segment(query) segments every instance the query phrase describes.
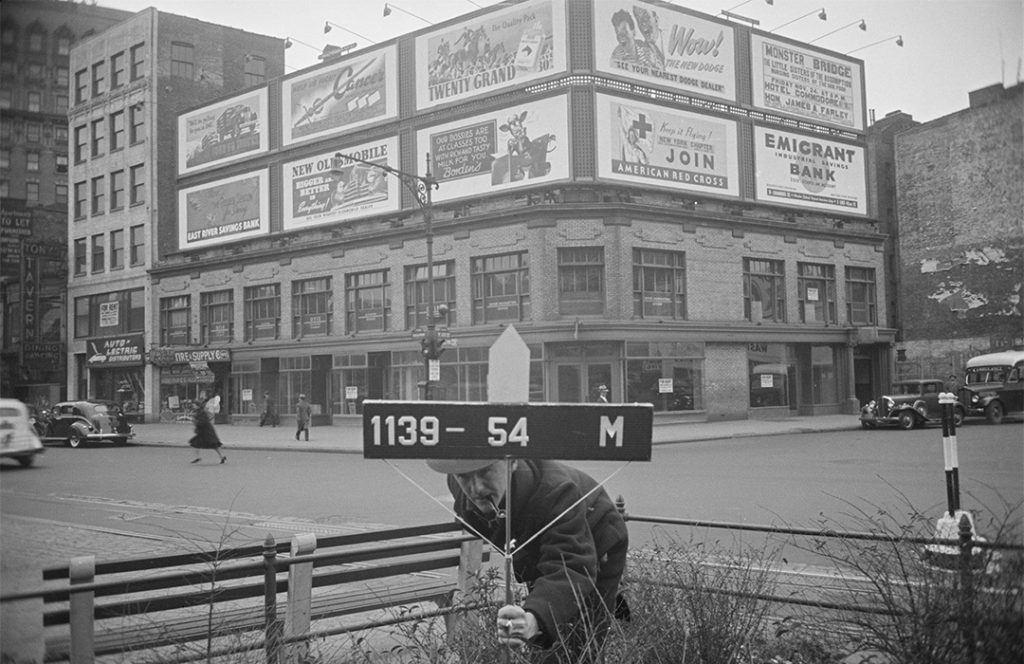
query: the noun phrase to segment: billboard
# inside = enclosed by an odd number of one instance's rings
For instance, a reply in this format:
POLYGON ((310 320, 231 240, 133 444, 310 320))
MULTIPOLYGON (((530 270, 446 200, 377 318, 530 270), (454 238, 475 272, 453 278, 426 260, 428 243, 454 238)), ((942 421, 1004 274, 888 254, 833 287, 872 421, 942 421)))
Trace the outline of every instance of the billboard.
MULTIPOLYGON (((284 164, 282 168, 283 204, 283 228, 287 231, 318 225, 335 223, 381 213, 398 211, 401 205, 400 192, 401 182, 395 177, 378 168, 352 161, 342 161, 340 169, 332 173, 332 160, 335 150, 284 164)), ((339 148, 338 152, 395 169, 399 168, 398 138, 390 138, 349 148, 339 148)))
POLYGON ((850 215, 867 215, 865 148, 819 136, 797 134, 755 126, 756 197, 759 201, 821 210, 850 215))
POLYGON ((269 234, 269 199, 267 170, 223 179, 179 191, 178 210, 179 249, 185 251, 196 248, 222 244, 269 234))
POLYGON ((398 107, 396 47, 390 46, 343 59, 305 74, 285 80, 282 84, 282 144, 286 145, 352 130, 372 123, 397 117, 398 107))
POLYGON ((751 34, 752 99, 754 106, 767 111, 784 114, 812 122, 831 125, 850 130, 863 131, 865 124, 863 70, 862 63, 854 59, 812 50, 757 34, 751 34))
POLYGON ((269 145, 268 104, 268 95, 266 87, 227 99, 194 111, 182 114, 178 118, 178 174, 182 175, 227 163, 268 150, 269 145))
POLYGON ((435 201, 447 200, 471 196, 477 197, 501 191, 569 179, 568 99, 564 94, 556 97, 527 102, 497 111, 422 130, 417 133, 418 154, 430 153, 433 174, 441 187, 432 194, 435 201))
POLYGON ((566 25, 564 0, 533 0, 468 20, 416 38, 416 103, 419 110, 495 92, 566 72, 566 25))
POLYGON ((737 98, 735 49, 735 33, 728 24, 705 19, 673 8, 626 0, 596 0, 594 4, 594 66, 596 71, 630 79, 682 93, 691 93, 734 102, 737 98))
POLYGON ((597 94, 596 123, 598 174, 600 178, 712 195, 739 196, 739 177, 737 125, 734 121, 597 94))

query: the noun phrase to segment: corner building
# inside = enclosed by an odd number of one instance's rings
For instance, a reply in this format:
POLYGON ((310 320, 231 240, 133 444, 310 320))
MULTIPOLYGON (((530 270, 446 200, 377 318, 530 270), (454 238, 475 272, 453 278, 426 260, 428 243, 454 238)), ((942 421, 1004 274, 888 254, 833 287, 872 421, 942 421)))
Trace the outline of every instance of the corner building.
POLYGON ((594 401, 599 383, 609 387, 611 402, 653 402, 661 415, 711 420, 857 412, 859 391, 870 394, 889 380, 895 330, 886 327, 884 236, 878 230, 867 188, 863 62, 668 4, 601 0, 530 0, 486 9, 324 63, 182 113, 178 118, 176 214, 160 215, 146 332, 153 386, 150 410, 193 396, 201 384, 164 378, 211 366, 233 422, 255 420, 265 391, 289 414, 301 392, 310 396, 317 422, 360 412, 363 398, 421 399, 426 369, 419 341, 430 315, 446 341, 431 399, 485 400, 488 349, 504 328, 513 324, 531 349, 530 400, 567 402, 594 401), (411 177, 427 170, 437 182, 429 205, 411 177))

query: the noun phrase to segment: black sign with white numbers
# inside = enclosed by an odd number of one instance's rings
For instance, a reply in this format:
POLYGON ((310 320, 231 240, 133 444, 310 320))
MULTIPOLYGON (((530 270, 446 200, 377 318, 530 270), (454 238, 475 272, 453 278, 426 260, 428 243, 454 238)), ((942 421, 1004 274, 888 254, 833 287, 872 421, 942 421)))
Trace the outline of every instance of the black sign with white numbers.
POLYGON ((366 400, 363 404, 364 458, 401 459, 500 459, 506 457, 564 460, 630 461, 649 461, 651 457, 653 406, 649 404, 568 404, 366 400))

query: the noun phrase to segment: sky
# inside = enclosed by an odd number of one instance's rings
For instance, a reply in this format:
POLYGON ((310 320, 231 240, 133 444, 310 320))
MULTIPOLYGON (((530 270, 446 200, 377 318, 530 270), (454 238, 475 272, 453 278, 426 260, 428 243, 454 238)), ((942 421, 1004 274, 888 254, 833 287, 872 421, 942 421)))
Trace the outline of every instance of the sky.
MULTIPOLYGON (((1024 77, 1024 1, 1012 0, 673 0, 673 4, 715 16, 726 10, 760 22, 756 28, 864 60, 867 104, 877 120, 898 109, 924 123, 969 107, 968 92, 995 84, 1013 86, 1024 77), (824 21, 816 16, 821 8, 827 13, 824 21), (863 18, 867 30, 858 29, 863 18)), ((286 74, 319 63, 317 57, 326 43, 344 46, 355 42, 358 50, 488 6, 501 4, 502 0, 401 0, 387 3, 383 0, 95 0, 100 5, 137 12, 151 5, 159 10, 281 38, 290 37, 294 43, 286 53, 286 74), (326 21, 336 24, 328 35, 322 32, 326 21), (383 16, 384 4, 391 4, 391 14, 383 16)))

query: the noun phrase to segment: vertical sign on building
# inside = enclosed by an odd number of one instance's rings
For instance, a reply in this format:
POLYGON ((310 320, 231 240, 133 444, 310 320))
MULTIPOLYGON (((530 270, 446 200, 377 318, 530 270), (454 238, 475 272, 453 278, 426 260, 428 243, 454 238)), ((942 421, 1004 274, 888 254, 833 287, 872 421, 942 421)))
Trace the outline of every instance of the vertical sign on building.
POLYGON ((39 260, 37 256, 26 251, 25 242, 22 240, 22 277, 21 281, 22 289, 21 297, 22 299, 23 327, 22 342, 37 342, 38 330, 39 291, 38 285, 39 279, 39 260))

